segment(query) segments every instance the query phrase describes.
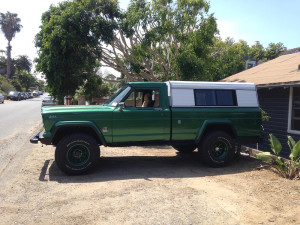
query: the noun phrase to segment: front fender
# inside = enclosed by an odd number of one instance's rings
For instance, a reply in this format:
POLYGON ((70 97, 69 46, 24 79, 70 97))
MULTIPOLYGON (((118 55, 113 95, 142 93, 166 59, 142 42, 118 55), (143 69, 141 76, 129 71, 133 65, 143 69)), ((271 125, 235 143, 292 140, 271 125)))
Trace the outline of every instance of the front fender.
POLYGON ((102 133, 94 123, 90 121, 60 121, 56 123, 55 124, 52 129, 52 137, 54 137, 56 133, 57 133, 60 128, 65 127, 74 127, 78 126, 83 127, 87 127, 93 129, 93 130, 96 134, 100 140, 103 145, 106 146, 107 146, 107 143, 102 133))

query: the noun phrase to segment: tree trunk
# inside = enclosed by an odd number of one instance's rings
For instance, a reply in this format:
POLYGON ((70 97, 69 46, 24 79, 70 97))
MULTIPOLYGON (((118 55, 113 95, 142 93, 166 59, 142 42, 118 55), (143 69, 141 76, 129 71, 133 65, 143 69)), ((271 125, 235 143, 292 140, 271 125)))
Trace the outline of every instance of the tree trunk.
POLYGON ((11 62, 11 50, 12 48, 10 44, 10 41, 8 41, 7 52, 7 78, 10 79, 11 79, 11 66, 10 68, 11 62))

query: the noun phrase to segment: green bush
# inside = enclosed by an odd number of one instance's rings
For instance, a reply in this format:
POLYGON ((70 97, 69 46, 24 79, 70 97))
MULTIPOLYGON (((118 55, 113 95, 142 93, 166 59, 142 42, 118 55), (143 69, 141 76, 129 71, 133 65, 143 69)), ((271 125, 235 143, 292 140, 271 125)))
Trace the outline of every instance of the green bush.
POLYGON ((13 85, 9 82, 8 83, 7 79, 2 76, 0 76, 0 88, 4 94, 8 94, 10 91, 14 91, 15 89, 13 85))
POLYGON ((12 80, 12 84, 16 90, 22 92, 23 90, 23 88, 19 80, 20 79, 16 79, 16 78, 12 80))
POLYGON ((270 164, 271 167, 274 168, 277 173, 281 176, 285 178, 292 179, 296 178, 297 176, 300 177, 300 140, 296 143, 291 136, 288 136, 288 144, 291 151, 291 152, 290 156, 289 154, 290 160, 286 160, 279 156, 280 153, 282 149, 282 146, 278 139, 272 134, 270 134, 269 133, 270 139, 269 138, 271 149, 275 155, 273 155, 269 152, 264 152, 256 154, 255 157, 270 164))

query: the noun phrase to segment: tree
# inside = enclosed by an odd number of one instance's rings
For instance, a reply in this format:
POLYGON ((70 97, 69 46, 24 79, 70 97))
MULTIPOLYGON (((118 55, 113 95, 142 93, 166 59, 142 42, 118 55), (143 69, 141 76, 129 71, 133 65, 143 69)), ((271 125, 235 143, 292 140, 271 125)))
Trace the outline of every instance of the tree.
POLYGON ((191 80, 208 79, 209 76, 207 68, 214 40, 214 36, 217 32, 216 20, 212 15, 208 15, 209 3, 204 0, 197 0, 191 1, 179 0, 175 1, 155 0, 149 2, 145 0, 132 0, 127 10, 119 22, 119 28, 114 36, 114 40, 111 45, 104 49, 102 60, 106 66, 111 67, 125 75, 129 81, 134 81, 141 80, 152 81, 173 79, 180 80, 180 79, 191 80))
POLYGON ((84 96, 87 100, 91 101, 93 97, 101 97, 106 95, 107 93, 105 90, 103 93, 102 81, 101 77, 94 74, 90 79, 85 81, 78 91, 78 94, 84 96))
POLYGON ((117 2, 112 0, 76 0, 71 2, 68 1, 62 2, 57 6, 51 6, 49 10, 42 15, 42 23, 40 32, 36 35, 35 44, 38 49, 38 58, 36 59, 37 65, 36 69, 45 75, 48 83, 48 89, 52 95, 57 97, 61 104, 63 101, 63 97, 67 95, 74 95, 75 91, 79 86, 83 85, 85 81, 94 78, 95 69, 98 65, 98 61, 101 57, 103 43, 109 44, 113 38, 113 31, 116 27, 115 18, 120 15, 117 2))
POLYGON ((21 92, 24 91, 21 82, 20 84, 20 80, 16 78, 15 78, 11 80, 11 83, 17 91, 21 92))
POLYGON ((287 48, 283 45, 284 44, 280 42, 276 44, 274 43, 270 43, 266 49, 266 55, 265 53, 267 60, 271 60, 276 58, 283 52, 287 50, 287 48))
POLYGON ((38 80, 36 83, 38 87, 39 90, 44 90, 45 86, 45 81, 41 80, 38 80))
POLYGON ((248 56, 250 49, 246 41, 241 40, 238 42, 234 42, 234 39, 228 38, 224 41, 218 38, 214 46, 213 61, 212 66, 210 71, 215 81, 219 80, 242 71, 245 69, 245 62, 248 56))
POLYGON ((38 85, 37 84, 37 82, 34 76, 29 73, 25 71, 22 71, 18 77, 20 82, 20 83, 25 90, 28 91, 30 87, 38 85))
POLYGON ((11 52, 12 46, 11 48, 10 42, 17 32, 21 32, 20 31, 22 27, 21 23, 20 25, 21 19, 17 17, 17 14, 8 12, 6 14, 0 13, 0 21, 1 29, 4 34, 6 39, 8 40, 7 53, 7 75, 9 80, 11 77, 11 69, 10 71, 11 63, 11 52))
POLYGON ((29 73, 30 73, 32 67, 32 63, 28 56, 26 55, 20 55, 20 57, 19 55, 15 61, 15 66, 18 71, 25 71, 29 73))
POLYGON ((251 46, 249 54, 251 58, 255 60, 256 62, 256 64, 257 66, 259 61, 264 59, 265 57, 265 50, 263 46, 264 45, 261 45, 258 41, 255 45, 251 46))

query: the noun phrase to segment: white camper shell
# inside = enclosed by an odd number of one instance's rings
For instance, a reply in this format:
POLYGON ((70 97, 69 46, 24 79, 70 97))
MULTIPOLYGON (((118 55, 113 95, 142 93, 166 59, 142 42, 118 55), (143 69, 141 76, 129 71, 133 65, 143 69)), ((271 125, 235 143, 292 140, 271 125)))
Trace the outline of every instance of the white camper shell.
POLYGON ((244 83, 222 82, 204 82, 172 81, 166 82, 168 89, 168 94, 170 102, 170 107, 259 107, 256 88, 255 84, 251 83, 244 83), (228 95, 231 100, 226 99, 228 95))

